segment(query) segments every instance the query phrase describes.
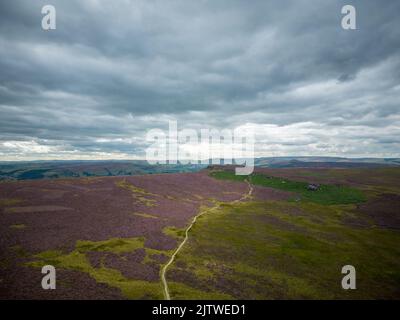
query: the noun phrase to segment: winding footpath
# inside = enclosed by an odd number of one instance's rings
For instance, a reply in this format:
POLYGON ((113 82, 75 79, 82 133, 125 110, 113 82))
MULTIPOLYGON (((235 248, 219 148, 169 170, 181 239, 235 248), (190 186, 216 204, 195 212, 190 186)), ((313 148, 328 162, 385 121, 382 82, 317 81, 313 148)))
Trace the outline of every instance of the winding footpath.
MULTIPOLYGON (((218 205, 202 211, 197 215, 193 219, 191 223, 185 231, 185 237, 173 254, 167 264, 165 264, 161 271, 161 278, 164 290, 164 295, 166 300, 171 300, 169 292, 168 284, 166 278, 166 273, 168 268, 174 261, 176 256, 186 243, 188 239, 189 232, 197 220, 197 218, 207 213, 220 207, 219 203, 218 205)), ((251 197, 253 191, 253 187, 249 181, 245 180, 249 187, 249 191, 239 199, 230 202, 230 204, 235 204, 239 202, 243 201, 251 197)))

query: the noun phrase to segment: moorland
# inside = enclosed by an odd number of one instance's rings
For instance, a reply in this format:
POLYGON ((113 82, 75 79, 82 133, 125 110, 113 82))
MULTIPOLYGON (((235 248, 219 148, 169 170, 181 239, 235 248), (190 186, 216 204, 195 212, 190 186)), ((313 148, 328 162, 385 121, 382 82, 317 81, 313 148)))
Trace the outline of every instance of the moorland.
POLYGON ((302 167, 257 167, 251 176, 236 176, 231 166, 212 166, 191 172, 161 173, 134 175, 22 180, 7 180, 0 183, 0 299, 166 299, 166 288, 171 299, 400 299, 400 168, 396 166, 311 166, 302 167), (41 286, 41 267, 47 264, 55 265, 57 272, 57 290, 43 290, 41 286), (343 290, 341 286, 341 267, 350 264, 357 269, 357 290, 343 290), (310 184, 317 186, 317 190, 310 190, 310 184), (163 269, 166 282, 162 281, 163 269))

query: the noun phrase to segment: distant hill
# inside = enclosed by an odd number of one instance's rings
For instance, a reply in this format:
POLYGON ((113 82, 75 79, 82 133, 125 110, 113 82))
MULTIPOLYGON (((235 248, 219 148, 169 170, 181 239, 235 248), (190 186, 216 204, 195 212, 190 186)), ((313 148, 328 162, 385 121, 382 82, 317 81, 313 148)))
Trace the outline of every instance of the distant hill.
MULTIPOLYGON (((193 172, 201 170, 207 167, 207 165, 190 164, 186 165, 179 164, 175 165, 150 165, 147 161, 141 160, 134 160, 130 161, 122 160, 84 161, 73 160, 69 161, 39 161, 17 162, 0 162, 0 180, 24 180, 41 179, 64 178, 80 177, 103 176, 125 176, 151 174, 185 172, 193 172)), ((255 159, 255 166, 267 168, 361 168, 384 166, 400 166, 400 159, 396 158, 359 158, 355 159, 335 157, 265 157, 255 159)))
POLYGON ((353 158, 331 157, 265 157, 255 159, 255 165, 259 167, 282 168, 331 168, 351 168, 360 167, 358 168, 385 166, 400 166, 400 158, 353 158))
POLYGON ((104 176, 125 176, 151 174, 182 172, 192 172, 199 171, 207 166, 201 165, 151 165, 144 161, 140 160, 128 161, 113 161, 46 161, 24 162, 0 162, 0 180, 19 180, 42 179, 81 177, 104 176))

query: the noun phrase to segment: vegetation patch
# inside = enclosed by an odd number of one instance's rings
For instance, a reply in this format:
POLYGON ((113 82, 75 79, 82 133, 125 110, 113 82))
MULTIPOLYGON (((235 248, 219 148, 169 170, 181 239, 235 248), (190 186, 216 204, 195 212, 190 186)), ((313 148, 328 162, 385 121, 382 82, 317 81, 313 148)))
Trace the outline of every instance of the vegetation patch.
POLYGON ((133 215, 145 218, 154 219, 158 219, 158 217, 156 216, 144 213, 140 213, 137 212, 133 213, 133 215))
POLYGON ((23 201, 21 199, 11 198, 2 198, 4 199, 0 199, 0 207, 8 206, 12 206, 20 203, 23 201))
POLYGON ((123 180, 116 182, 116 184, 117 186, 131 191, 132 193, 146 195, 155 195, 155 194, 148 192, 144 189, 138 187, 129 182, 124 179, 125 180, 123 180))
POLYGON ((175 299, 180 300, 231 300, 234 298, 228 294, 217 291, 205 291, 197 289, 185 284, 178 282, 169 282, 169 288, 172 293, 171 298, 175 300, 175 299))
POLYGON ((121 181, 116 182, 116 185, 121 188, 131 191, 135 200, 149 207, 155 206, 156 204, 156 200, 148 198, 144 196, 156 196, 158 195, 149 192, 130 183, 125 180, 121 180, 121 181))
MULTIPOLYGON (((310 202, 301 204, 293 202, 278 201, 238 203, 219 207, 212 212, 201 217, 193 227, 187 244, 177 256, 171 271, 182 270, 202 279, 202 273, 207 279, 201 282, 212 292, 221 292, 238 299, 390 299, 398 297, 398 289, 400 282, 400 250, 398 246, 400 236, 398 232, 373 227, 357 228, 343 224, 343 219, 353 215, 354 205, 336 205, 328 206, 310 202), (357 290, 342 290, 341 285, 341 268, 348 264, 355 265, 357 272, 357 290), (276 225, 277 219, 286 223, 276 225)), ((181 297, 181 288, 170 285, 171 296, 181 297)), ((197 287, 189 280, 182 280, 183 284, 190 287, 197 287)))
POLYGON ((94 252, 98 251, 103 252, 111 252, 119 254, 119 253, 130 252, 140 248, 143 248, 145 239, 142 237, 137 238, 113 238, 106 240, 102 241, 98 241, 78 240, 76 243, 76 250, 80 252, 86 252, 90 251, 94 252))
POLYGON ((161 269, 161 264, 169 260, 172 255, 174 251, 175 250, 160 250, 146 247, 145 250, 146 254, 143 263, 153 263, 160 264, 160 271, 161 269), (160 259, 164 261, 161 262, 160 259))
POLYGON ((119 270, 108 268, 103 265, 99 268, 92 267, 88 259, 86 253, 96 251, 101 251, 118 253, 130 252, 143 247, 144 238, 132 238, 126 239, 118 238, 115 238, 104 241, 77 241, 75 249, 71 252, 65 253, 60 250, 51 250, 40 253, 33 257, 37 260, 27 263, 28 266, 41 268, 45 264, 50 264, 56 267, 80 271, 88 274, 98 282, 120 289, 122 293, 126 298, 133 299, 162 299, 163 297, 161 284, 158 282, 151 282, 142 280, 125 278, 119 270))
POLYGON ((122 293, 126 298, 133 299, 162 299, 162 289, 159 283, 155 283, 141 280, 129 279, 123 276, 119 270, 104 267, 96 268, 92 267, 85 254, 74 249, 71 253, 65 254, 59 251, 47 251, 35 256, 40 260, 28 263, 29 266, 41 268, 45 264, 51 264, 58 268, 70 269, 80 271, 88 274, 98 282, 120 289, 122 293))
POLYGON ((14 224, 9 226, 11 227, 9 228, 14 229, 25 229, 26 227, 26 225, 24 224, 14 224))
POLYGON ((29 257, 29 253, 21 246, 20 245, 16 245, 9 248, 17 257, 22 258, 29 257))
POLYGON ((172 226, 168 226, 162 229, 164 234, 172 237, 176 239, 182 239, 185 237, 185 233, 186 229, 184 228, 179 228, 172 226))
MULTIPOLYGON (((273 188, 285 191, 293 192, 297 193, 301 197, 297 200, 308 201, 327 205, 360 203, 366 201, 366 198, 361 190, 355 188, 344 186, 325 184, 319 186, 317 190, 312 191, 308 189, 308 183, 299 181, 295 181, 256 173, 251 175, 250 174, 251 184, 273 188)), ((249 178, 246 176, 235 175, 235 173, 230 171, 215 171, 210 173, 211 176, 217 179, 240 181, 244 181, 249 178)))

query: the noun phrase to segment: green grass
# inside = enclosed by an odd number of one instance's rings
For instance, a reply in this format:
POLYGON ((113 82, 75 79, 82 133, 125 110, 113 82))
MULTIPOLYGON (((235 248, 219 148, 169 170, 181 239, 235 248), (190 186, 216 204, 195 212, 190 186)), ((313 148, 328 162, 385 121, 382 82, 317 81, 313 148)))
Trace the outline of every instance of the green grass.
MULTIPOLYGON (((164 299, 161 281, 151 282, 138 279, 131 279, 124 276, 119 270, 107 267, 102 265, 98 268, 93 267, 87 257, 87 253, 92 252, 112 252, 116 254, 133 251, 143 247, 146 251, 146 255, 143 263, 154 263, 153 255, 163 254, 170 258, 174 250, 165 251, 148 248, 144 248, 144 238, 113 238, 103 241, 77 241, 74 251, 68 252, 64 252, 61 250, 48 250, 35 255, 33 260, 25 264, 31 267, 40 268, 45 264, 49 264, 59 268, 79 271, 87 274, 100 283, 106 284, 111 287, 120 289, 123 296, 129 299, 164 299)), ((189 299, 196 296, 206 299, 228 299, 232 297, 223 293, 213 292, 209 292, 193 288, 189 285, 171 282, 171 286, 176 289, 176 294, 173 298, 182 298, 189 299)), ((174 228, 169 228, 167 233, 173 235, 178 236, 182 230, 174 228)), ((19 246, 16 250, 20 250, 19 246)))
POLYGON ((30 256, 29 252, 23 248, 23 247, 19 245, 16 245, 9 248, 16 256, 20 258, 25 258, 30 256))
MULTIPOLYGON (((136 279, 130 279, 123 276, 119 270, 108 268, 102 265, 100 268, 94 268, 90 263, 87 257, 86 253, 99 251, 104 252, 112 252, 118 254, 126 252, 131 252, 140 248, 143 248, 144 238, 113 238, 103 241, 77 241, 74 251, 66 253, 60 250, 50 250, 35 255, 33 261, 27 263, 28 266, 41 268, 44 264, 51 264, 58 268, 69 269, 87 273, 98 282, 106 284, 112 287, 120 289, 123 295, 129 299, 163 299, 162 288, 160 282, 152 282, 136 279)), ((151 254, 155 252, 150 249, 151 254)))
MULTIPOLYGON (((376 228, 372 225, 362 228, 354 228, 345 224, 345 218, 350 217, 361 219, 353 214, 354 205, 340 205, 328 206, 315 203, 271 202, 251 202, 220 207, 217 211, 200 217, 192 230, 187 244, 178 255, 170 272, 184 271, 192 275, 194 283, 181 282, 194 288, 205 288, 212 292, 221 292, 234 298, 249 299, 391 299, 399 297, 400 277, 400 233, 393 231, 376 228), (355 265, 357 273, 357 290, 344 291, 341 287, 341 267, 347 264, 355 265)), ((179 295, 172 286, 171 294, 179 295)))
POLYGON ((167 226, 163 228, 163 232, 164 234, 179 240, 182 240, 185 236, 185 232, 186 228, 177 228, 173 226, 167 226))
POLYGON ((144 213, 134 212, 133 215, 136 216, 142 217, 145 218, 154 219, 158 219, 158 217, 156 216, 144 213))
POLYGON ((116 185, 121 188, 131 191, 134 199, 139 202, 147 206, 147 207, 151 207, 156 206, 157 203, 155 199, 149 199, 148 196, 157 196, 157 194, 154 194, 149 192, 130 183, 124 179, 120 181, 116 182, 116 185))
POLYGON ((144 246, 144 238, 140 237, 141 238, 113 238, 103 241, 96 241, 78 240, 76 243, 76 250, 80 252, 98 251, 118 253, 131 252, 144 246))
POLYGON ((96 268, 92 267, 85 254, 77 250, 65 254, 60 251, 54 250, 50 250, 36 255, 37 260, 28 264, 29 266, 41 268, 45 264, 49 264, 53 265, 57 268, 70 269, 80 271, 88 274, 98 282, 109 285, 111 287, 118 288, 126 298, 133 299, 162 299, 162 290, 161 285, 157 282, 151 282, 140 280, 125 278, 119 270, 104 267, 96 268))
POLYGON ((0 207, 6 206, 10 206, 18 204, 22 202, 22 200, 21 199, 11 198, 2 198, 4 199, 0 199, 0 207))
POLYGON ((253 174, 249 176, 241 176, 237 175, 233 172, 227 171, 218 171, 209 173, 213 178, 224 180, 243 181, 250 178, 252 184, 296 193, 300 196, 300 201, 308 201, 326 205, 341 204, 351 204, 364 202, 366 198, 361 190, 345 186, 329 185, 327 184, 321 185, 317 191, 313 191, 307 190, 308 183, 304 182, 290 180, 259 174, 253 174))
POLYGON ((176 282, 169 282, 169 286, 170 290, 174 294, 170 297, 175 300, 231 300, 234 298, 228 294, 215 291, 207 291, 196 289, 188 285, 182 283, 176 282))
POLYGON ((9 228, 19 230, 27 228, 26 227, 26 225, 24 224, 14 224, 9 226, 11 227, 9 228))

